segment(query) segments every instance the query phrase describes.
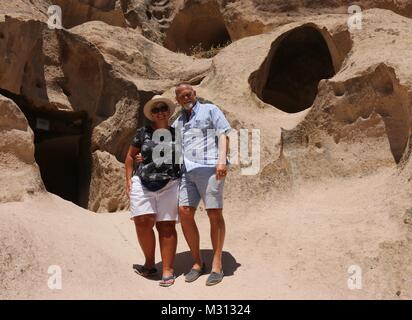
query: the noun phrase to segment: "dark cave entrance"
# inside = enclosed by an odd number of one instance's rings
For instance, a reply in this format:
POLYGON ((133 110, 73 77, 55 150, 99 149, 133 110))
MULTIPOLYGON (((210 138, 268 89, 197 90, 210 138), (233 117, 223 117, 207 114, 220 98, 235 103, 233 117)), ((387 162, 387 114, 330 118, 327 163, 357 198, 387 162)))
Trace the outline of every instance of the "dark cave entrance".
POLYGON ((313 27, 309 26, 301 26, 287 33, 273 45, 268 57, 260 69, 251 76, 250 81, 252 89, 261 100, 285 112, 294 113, 302 111, 310 107, 315 100, 318 90, 318 84, 321 79, 329 79, 335 75, 335 70, 330 51, 326 42, 320 31, 313 27))
POLYGON ((34 133, 35 153, 35 158, 36 162, 39 166, 42 179, 48 192, 55 194, 84 208, 88 207, 89 190, 90 186, 92 160, 91 155, 91 141, 92 123, 86 111, 74 112, 60 111, 35 108, 24 98, 2 90, 0 93, 12 99, 19 107, 24 114, 28 121, 30 126, 34 133))
POLYGON ((176 52, 181 52, 190 55, 200 51, 208 51, 213 48, 222 48, 232 41, 217 3, 211 2, 203 4, 195 4, 179 12, 174 19, 166 33, 166 37, 163 45, 170 50, 176 52))
POLYGON ((90 149, 91 139, 91 122, 88 118, 86 112, 40 112, 24 112, 35 135, 35 159, 40 168, 42 178, 47 190, 52 193, 56 194, 65 199, 85 208, 87 208, 91 173, 91 153, 90 149))

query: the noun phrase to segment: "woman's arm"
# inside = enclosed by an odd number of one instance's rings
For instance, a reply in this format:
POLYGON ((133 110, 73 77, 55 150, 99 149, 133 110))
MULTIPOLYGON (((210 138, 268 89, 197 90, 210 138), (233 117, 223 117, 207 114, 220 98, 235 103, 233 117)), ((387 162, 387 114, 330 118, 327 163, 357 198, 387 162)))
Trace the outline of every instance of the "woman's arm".
POLYGON ((126 192, 129 197, 130 197, 131 184, 131 180, 133 172, 134 166, 134 160, 136 156, 139 152, 139 148, 132 146, 130 146, 127 153, 125 160, 126 183, 126 192))

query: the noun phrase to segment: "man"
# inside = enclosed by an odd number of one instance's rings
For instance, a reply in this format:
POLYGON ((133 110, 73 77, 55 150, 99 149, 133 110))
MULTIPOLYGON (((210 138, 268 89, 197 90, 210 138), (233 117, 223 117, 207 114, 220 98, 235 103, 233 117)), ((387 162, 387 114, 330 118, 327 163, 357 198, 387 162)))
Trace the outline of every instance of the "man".
POLYGON ((195 90, 188 84, 180 84, 175 88, 176 100, 183 107, 181 113, 172 126, 181 131, 183 163, 183 171, 179 194, 179 214, 184 235, 191 251, 194 263, 189 273, 185 275, 185 282, 192 282, 199 278, 205 271, 205 265, 200 254, 200 247, 199 232, 194 218, 196 209, 202 198, 211 224, 211 240, 214 252, 212 266, 212 271, 207 280, 205 285, 213 285, 222 281, 224 275, 222 268, 222 253, 225 235, 225 224, 222 211, 223 205, 223 192, 224 182, 227 172, 227 160, 228 133, 231 129, 229 124, 221 110, 213 104, 203 104, 198 101, 195 90))

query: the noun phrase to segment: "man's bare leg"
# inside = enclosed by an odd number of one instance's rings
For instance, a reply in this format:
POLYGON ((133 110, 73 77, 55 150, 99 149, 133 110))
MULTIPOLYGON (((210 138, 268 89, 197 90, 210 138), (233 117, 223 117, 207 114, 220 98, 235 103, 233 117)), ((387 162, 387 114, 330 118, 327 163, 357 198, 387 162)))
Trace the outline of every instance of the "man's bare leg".
POLYGON ((200 240, 199 233, 194 217, 196 208, 188 206, 179 206, 179 214, 181 222, 182 229, 187 243, 190 249, 194 262, 194 263, 192 268, 198 270, 202 269, 202 259, 200 253, 200 240))
POLYGON ((222 255, 223 247, 225 236, 225 222, 223 216, 223 209, 206 209, 209 217, 211 228, 210 230, 211 240, 214 252, 212 266, 212 272, 220 273, 222 268, 222 255))

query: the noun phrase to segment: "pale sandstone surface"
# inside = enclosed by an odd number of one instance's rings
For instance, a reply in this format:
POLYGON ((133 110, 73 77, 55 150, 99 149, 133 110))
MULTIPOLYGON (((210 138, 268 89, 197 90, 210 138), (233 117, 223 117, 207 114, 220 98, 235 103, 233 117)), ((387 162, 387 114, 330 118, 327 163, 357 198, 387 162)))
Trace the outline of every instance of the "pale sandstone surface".
MULTIPOLYGON (((1 247, 0 262, 1 298, 199 298, 337 298, 411 298, 411 169, 412 45, 412 10, 408 2, 358 1, 363 8, 382 7, 363 11, 362 30, 347 30, 347 1, 293 1, 286 7, 279 1, 165 1, 165 7, 153 0, 148 14, 140 1, 72 1, 65 2, 63 9, 66 30, 52 30, 47 27, 47 7, 54 1, 14 1, 0 5, 0 180, 1 247), (182 81, 192 82, 199 96, 215 103, 223 110, 234 129, 257 129, 260 133, 260 161, 257 174, 245 175, 245 163, 231 165, 225 188, 227 235, 225 247, 225 278, 222 284, 205 292, 202 280, 188 287, 180 276, 168 293, 157 289, 157 283, 137 277, 130 266, 142 260, 133 226, 127 215, 128 201, 124 189, 124 155, 136 128, 144 123, 141 107, 156 93, 173 99, 175 85, 182 81), (57 120, 59 133, 81 135, 79 147, 72 148, 90 162, 89 181, 80 188, 82 205, 97 215, 46 191, 34 153, 48 146, 35 141, 35 137, 42 137, 37 128, 32 131, 33 119, 45 115, 57 120), (200 59, 167 49, 184 52, 192 44, 193 38, 175 37, 186 29, 205 35, 209 46, 228 39, 232 42, 210 59, 200 59), (58 264, 63 270, 63 291, 51 291, 47 286, 47 267, 58 264), (348 290, 348 267, 359 264, 363 271, 363 291, 348 290), (200 23, 196 30, 190 27, 212 16, 215 27, 200 23)), ((209 226, 206 214, 201 206, 197 215, 205 257, 210 260, 209 226)), ((176 269, 180 275, 189 268, 188 250, 179 226, 179 243, 176 269)))

